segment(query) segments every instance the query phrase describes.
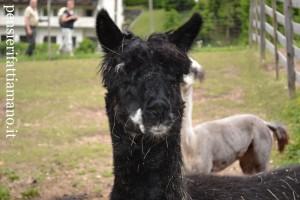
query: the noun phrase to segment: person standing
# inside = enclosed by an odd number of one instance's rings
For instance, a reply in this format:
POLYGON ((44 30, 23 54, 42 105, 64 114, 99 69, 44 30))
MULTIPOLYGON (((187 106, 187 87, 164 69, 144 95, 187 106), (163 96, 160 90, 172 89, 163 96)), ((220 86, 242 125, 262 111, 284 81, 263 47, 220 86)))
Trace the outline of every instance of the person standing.
POLYGON ((25 9, 24 16, 25 26, 25 30, 27 38, 28 43, 29 43, 28 47, 26 51, 26 55, 31 56, 33 55, 35 49, 36 39, 36 30, 39 20, 39 18, 37 8, 37 0, 30 0, 29 6, 25 9))
POLYGON ((74 10, 75 4, 74 0, 67 0, 67 4, 66 8, 63 13, 59 20, 62 33, 62 45, 60 49, 61 52, 64 53, 69 53, 72 57, 73 55, 73 48, 72 39, 74 24, 78 17, 74 15, 74 10))

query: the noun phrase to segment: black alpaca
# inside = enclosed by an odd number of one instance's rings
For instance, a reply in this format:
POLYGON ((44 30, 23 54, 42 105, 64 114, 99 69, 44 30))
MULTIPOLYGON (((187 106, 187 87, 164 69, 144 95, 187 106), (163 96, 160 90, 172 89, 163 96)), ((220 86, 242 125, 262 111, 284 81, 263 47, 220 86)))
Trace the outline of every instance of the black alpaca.
POLYGON ((266 175, 262 175, 249 178, 229 177, 220 178, 207 176, 183 178, 180 141, 181 120, 184 106, 180 92, 180 85, 184 74, 188 73, 191 62, 187 56, 187 52, 190 48, 202 24, 202 18, 196 14, 185 24, 175 31, 162 34, 153 34, 145 41, 129 33, 122 33, 113 22, 105 10, 101 10, 98 14, 96 21, 97 34, 105 54, 103 65, 101 69, 103 77, 103 83, 107 90, 106 99, 106 107, 110 128, 113 147, 114 172, 115 178, 110 200, 180 200, 197 199, 201 200, 230 199, 249 199, 253 200, 284 199, 299 199, 300 187, 297 178, 300 178, 300 168, 289 169, 286 173, 286 169, 266 175))

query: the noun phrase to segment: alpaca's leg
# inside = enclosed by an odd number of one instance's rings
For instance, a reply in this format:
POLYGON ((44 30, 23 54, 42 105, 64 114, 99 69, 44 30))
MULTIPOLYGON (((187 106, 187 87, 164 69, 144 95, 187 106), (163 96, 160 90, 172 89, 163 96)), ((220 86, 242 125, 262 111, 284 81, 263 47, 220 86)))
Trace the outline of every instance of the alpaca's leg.
POLYGON ((264 171, 268 168, 267 167, 272 146, 272 141, 268 140, 269 139, 263 140, 261 138, 258 140, 254 140, 254 141, 249 147, 247 151, 240 159, 240 165, 242 169, 245 174, 253 174, 264 171))
POLYGON ((212 173, 213 163, 211 154, 208 153, 204 154, 203 153, 200 155, 198 155, 198 159, 197 160, 194 164, 194 169, 193 171, 197 174, 208 174, 212 173))
POLYGON ((212 160, 210 155, 206 154, 203 151, 202 153, 198 152, 198 154, 190 155, 185 155, 183 160, 184 160, 185 169, 185 173, 190 175, 197 174, 210 174, 212 171, 213 165, 212 160))
POLYGON ((243 172, 243 173, 248 174, 254 174, 258 171, 260 170, 264 170, 262 164, 261 166, 257 160, 256 154, 254 152, 253 144, 251 144, 246 153, 239 159, 239 163, 241 168, 243 172))

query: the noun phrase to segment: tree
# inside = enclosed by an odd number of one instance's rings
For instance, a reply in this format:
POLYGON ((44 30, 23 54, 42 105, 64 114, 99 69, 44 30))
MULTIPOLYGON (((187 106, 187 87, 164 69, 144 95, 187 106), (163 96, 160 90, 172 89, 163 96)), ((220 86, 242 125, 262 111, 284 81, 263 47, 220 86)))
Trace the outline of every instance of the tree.
POLYGON ((203 31, 201 32, 202 38, 205 42, 228 43, 240 38, 242 36, 244 37, 248 32, 249 4, 249 0, 203 0, 198 2, 197 8, 201 13, 203 15, 204 21, 203 31))
POLYGON ((164 23, 164 28, 167 30, 173 29, 179 25, 180 21, 180 16, 178 12, 174 9, 170 10, 172 11, 168 11, 166 18, 167 18, 165 24, 164 23))
POLYGON ((195 4, 195 1, 193 0, 165 0, 165 9, 168 10, 174 9, 178 11, 181 11, 188 10, 192 9, 195 4))

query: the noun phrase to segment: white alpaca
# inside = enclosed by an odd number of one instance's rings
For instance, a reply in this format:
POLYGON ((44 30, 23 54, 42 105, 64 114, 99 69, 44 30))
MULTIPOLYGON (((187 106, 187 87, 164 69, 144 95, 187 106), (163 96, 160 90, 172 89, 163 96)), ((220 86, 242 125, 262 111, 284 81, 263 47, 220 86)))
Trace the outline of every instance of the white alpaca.
MULTIPOLYGON (((284 147, 288 142, 288 136, 285 129, 281 126, 267 122, 254 115, 248 114, 236 115, 222 119, 203 123, 198 125, 194 129, 192 124, 193 90, 193 84, 195 80, 194 72, 190 74, 184 77, 184 83, 181 87, 182 93, 182 97, 186 104, 183 117, 181 134, 182 138, 181 144, 182 148, 183 160, 185 168, 185 172, 189 174, 206 174, 223 170, 237 160, 240 160, 240 165, 244 173, 251 174, 266 170, 271 150, 272 149, 273 133, 278 142, 279 151, 284 151, 284 147)), ((196 61, 192 60, 192 69, 197 69, 199 73, 203 73, 203 69, 196 61)))

